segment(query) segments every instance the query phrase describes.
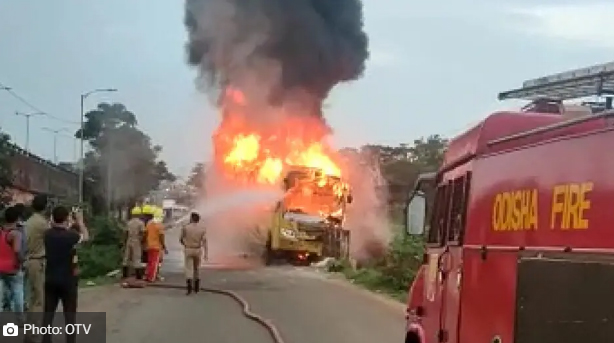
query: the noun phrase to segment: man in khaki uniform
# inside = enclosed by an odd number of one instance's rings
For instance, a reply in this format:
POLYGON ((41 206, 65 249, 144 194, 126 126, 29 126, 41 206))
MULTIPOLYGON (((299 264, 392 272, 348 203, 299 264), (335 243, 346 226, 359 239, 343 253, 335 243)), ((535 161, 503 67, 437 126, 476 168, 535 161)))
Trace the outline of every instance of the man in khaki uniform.
POLYGON ((138 280, 141 280, 143 276, 143 270, 144 266, 141 261, 142 255, 142 245, 143 235, 145 231, 145 225, 141 219, 142 212, 140 207, 136 207, 131 210, 131 217, 126 226, 125 238, 124 253, 122 268, 123 278, 125 279, 129 277, 131 267, 134 271, 135 275, 138 280))
MULTIPOLYGON (((28 312, 43 312, 45 271, 45 258, 44 235, 46 231, 50 228, 49 222, 44 213, 47 207, 47 197, 43 195, 38 195, 33 198, 31 206, 34 212, 32 216, 25 222, 26 242, 26 252, 24 265, 27 282, 27 293, 28 312)), ((28 323, 39 325, 41 324, 36 322, 41 319, 28 316, 28 323)), ((32 337, 28 337, 29 341, 34 342, 40 341, 43 338, 34 334, 32 337)))
POLYGON ((184 264, 186 279, 187 295, 191 294, 193 290, 197 294, 200 287, 199 270, 203 253, 203 249, 206 249, 206 232, 204 228, 200 223, 200 216, 196 213, 191 213, 190 218, 190 223, 183 227, 181 233, 180 242, 184 247, 184 264))

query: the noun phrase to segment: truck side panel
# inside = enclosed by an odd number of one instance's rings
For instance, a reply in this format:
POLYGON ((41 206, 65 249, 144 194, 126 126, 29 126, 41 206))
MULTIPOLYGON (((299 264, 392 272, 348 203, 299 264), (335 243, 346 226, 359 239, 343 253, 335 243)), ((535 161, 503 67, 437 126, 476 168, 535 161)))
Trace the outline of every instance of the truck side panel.
POLYGON ((565 137, 514 150, 506 151, 476 159, 473 165, 473 181, 469 204, 463 261, 459 343, 492 342, 497 336, 504 342, 514 342, 514 335, 518 258, 519 254, 515 247, 559 248, 609 249, 614 252, 614 237, 611 233, 611 224, 614 220, 614 204, 611 200, 614 193, 614 155, 606 153, 614 139, 614 132, 612 127, 580 135, 565 137), (485 256, 481 250, 483 246, 486 251, 485 256))
POLYGON ((462 343, 481 342, 494 342, 493 339, 498 336, 504 342, 513 342, 513 338, 515 307, 517 252, 509 251, 497 251, 486 255, 486 259, 482 259, 482 254, 479 250, 465 249, 463 256, 463 271, 461 283, 460 329, 458 341, 449 341, 462 343))
POLYGON ((611 194, 614 190, 614 155, 607 153, 614 141, 614 129, 610 128, 586 134, 558 139, 532 146, 479 158, 474 163, 473 180, 465 245, 537 246, 614 249, 614 237, 611 233, 611 224, 614 220, 614 205, 611 194))

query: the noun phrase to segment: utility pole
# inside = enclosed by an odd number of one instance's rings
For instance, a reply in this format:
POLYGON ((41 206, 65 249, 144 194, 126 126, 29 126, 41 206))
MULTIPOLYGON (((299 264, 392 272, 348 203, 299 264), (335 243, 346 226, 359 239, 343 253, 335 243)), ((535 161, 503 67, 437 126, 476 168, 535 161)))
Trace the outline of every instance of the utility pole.
POLYGON ((46 115, 46 113, 42 112, 29 113, 15 112, 15 115, 22 116, 26 117, 26 131, 25 148, 26 152, 30 153, 29 146, 30 126, 30 118, 33 117, 37 116, 46 115))
POLYGON ((58 163, 57 148, 57 138, 58 134, 67 130, 66 128, 56 129, 52 129, 45 127, 44 126, 43 130, 53 133, 53 154, 54 158, 53 160, 56 165, 58 163))
POLYGON ((113 138, 110 136, 108 157, 107 166, 107 178, 106 182, 107 196, 107 210, 109 214, 111 214, 112 198, 112 177, 111 175, 113 171, 113 158, 114 160, 113 138))
POLYGON ((78 143, 77 139, 74 138, 74 136, 68 136, 71 137, 73 140, 73 158, 76 168, 79 161, 78 155, 77 153, 78 147, 78 143))
POLYGON ((80 145, 80 158, 78 162, 79 164, 79 202, 83 204, 84 173, 84 136, 83 138, 84 130, 84 102, 86 98, 92 94, 96 93, 107 92, 115 92, 118 90, 113 88, 106 89, 97 89, 84 93, 80 95, 80 130, 81 134, 80 145))

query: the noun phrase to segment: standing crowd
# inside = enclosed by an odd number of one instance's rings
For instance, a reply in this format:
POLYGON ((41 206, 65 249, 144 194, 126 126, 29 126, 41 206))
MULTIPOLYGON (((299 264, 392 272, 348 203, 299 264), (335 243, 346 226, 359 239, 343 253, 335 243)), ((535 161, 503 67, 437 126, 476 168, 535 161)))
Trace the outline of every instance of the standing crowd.
MULTIPOLYGON (((89 240, 89 232, 84 222, 82 212, 77 207, 70 210, 63 206, 57 206, 49 212, 48 199, 43 195, 38 195, 33 198, 31 205, 32 215, 25 221, 26 206, 20 204, 6 208, 3 215, 4 222, 0 228, 0 297, 1 301, 0 312, 9 311, 16 315, 15 319, 20 326, 27 323, 43 326, 51 325, 56 311, 61 302, 66 324, 75 323, 76 319, 79 277, 77 250, 79 243, 89 240)), ((153 282, 159 279, 159 272, 163 255, 168 253, 165 241, 165 231, 163 223, 163 211, 151 205, 135 206, 131 211, 130 219, 125 227, 124 248, 122 271, 125 286, 134 286, 129 282, 132 272, 137 285, 141 282, 153 282)), ((206 233, 200 222, 200 216, 196 213, 191 213, 189 223, 181 228, 180 242, 184 248, 184 258, 187 295, 200 290, 199 268, 206 252, 206 233)), ((51 335, 26 337, 26 342, 39 343, 51 343, 51 335)), ((76 336, 67 335, 67 343, 75 342, 76 336)))
MULTIPOLYGON (((79 273, 76 249, 79 243, 88 240, 89 234, 81 212, 78 208, 69 209, 63 206, 54 207, 48 217, 48 198, 43 195, 36 195, 31 202, 32 215, 24 223, 26 206, 20 204, 4 209, 4 222, 0 230, 0 293, 2 300, 0 311, 9 311, 15 313, 17 322, 21 325, 28 323, 43 326, 51 324, 58 306, 61 302, 66 323, 75 323, 77 308, 79 273)), ((27 342, 51 342, 51 335, 40 336, 34 335, 25 338, 27 342)), ((75 342, 75 336, 67 335, 67 342, 75 342)))

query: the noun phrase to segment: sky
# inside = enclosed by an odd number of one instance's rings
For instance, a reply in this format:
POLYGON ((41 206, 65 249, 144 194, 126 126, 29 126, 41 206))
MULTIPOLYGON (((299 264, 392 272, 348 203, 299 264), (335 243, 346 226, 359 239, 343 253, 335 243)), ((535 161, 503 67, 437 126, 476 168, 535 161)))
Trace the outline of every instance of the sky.
MULTIPOLYGON (((474 125, 494 110, 518 108, 522 103, 496 101, 498 92, 520 87, 524 80, 614 60, 614 2, 549 0, 364 0, 365 27, 370 40, 370 59, 363 79, 336 87, 327 101, 326 118, 335 131, 333 142, 337 147, 358 146, 366 143, 398 144, 433 134, 451 137, 474 125)), ((195 162, 207 160, 211 153, 210 136, 218 121, 218 115, 205 96, 195 89, 196 72, 185 64, 186 33, 183 24, 183 0, 116 0, 94 1, 72 0, 1 0, 0 5, 0 82, 50 115, 31 118, 29 147, 32 152, 52 160, 54 135, 50 130, 65 130, 56 136, 59 161, 73 161, 76 155, 75 141, 71 136, 79 122, 80 94, 98 88, 118 88, 116 93, 98 93, 87 98, 85 108, 90 109, 103 101, 123 103, 136 114, 141 128, 164 148, 162 156, 176 174, 187 175, 195 162)), ((34 111, 0 89, 0 126, 20 145, 25 145, 26 119, 14 113, 34 111)))

